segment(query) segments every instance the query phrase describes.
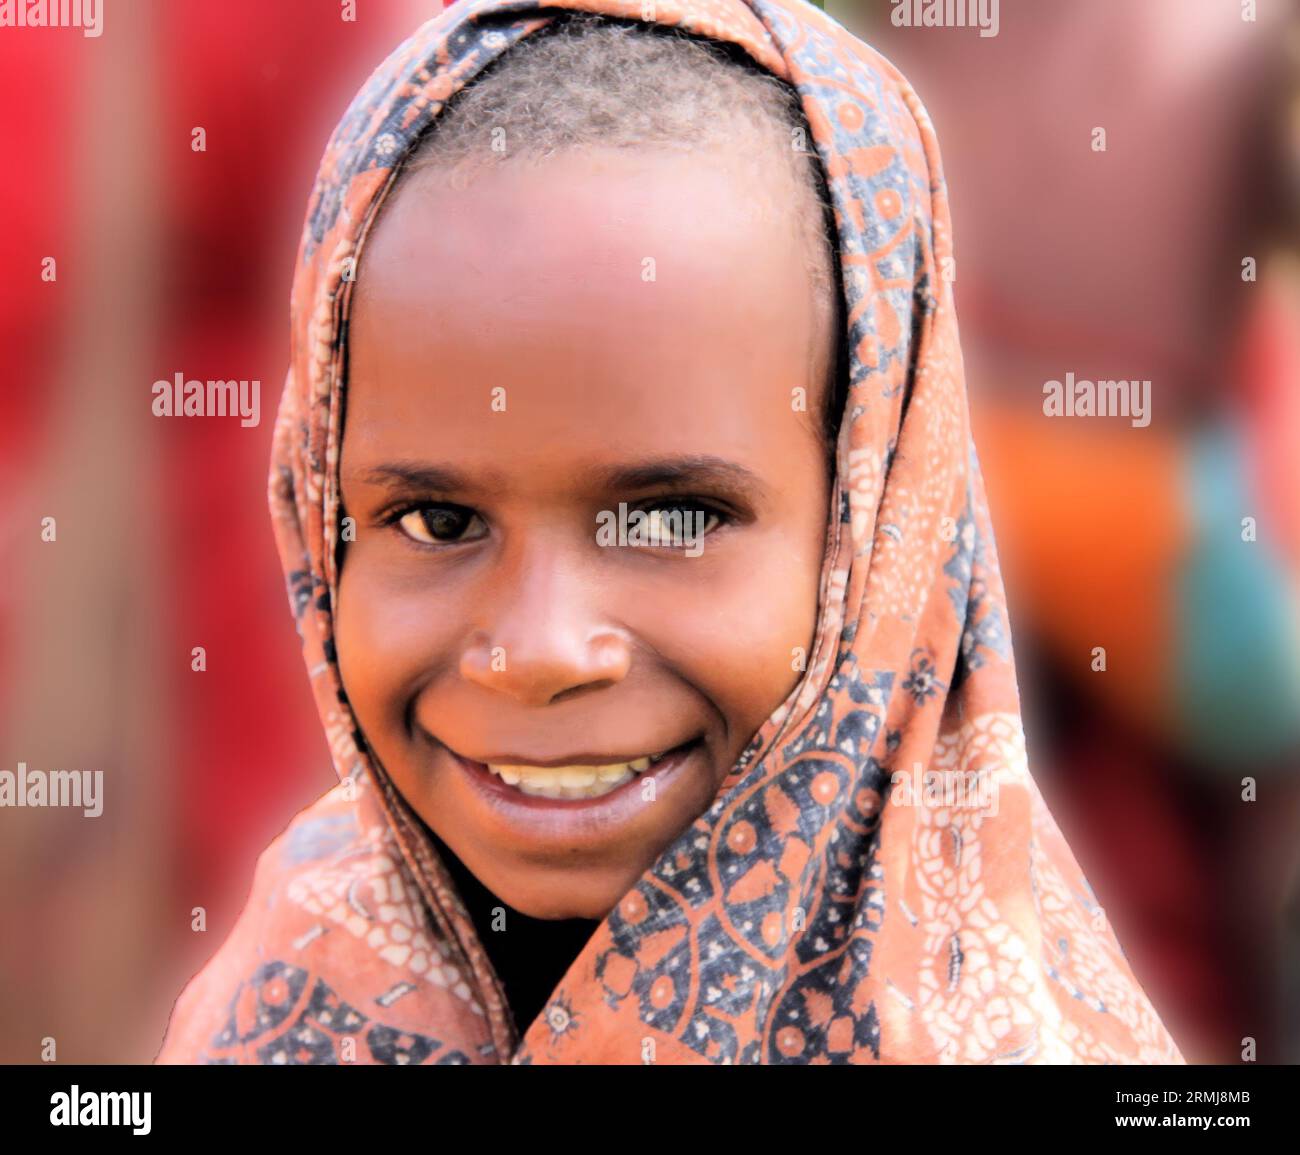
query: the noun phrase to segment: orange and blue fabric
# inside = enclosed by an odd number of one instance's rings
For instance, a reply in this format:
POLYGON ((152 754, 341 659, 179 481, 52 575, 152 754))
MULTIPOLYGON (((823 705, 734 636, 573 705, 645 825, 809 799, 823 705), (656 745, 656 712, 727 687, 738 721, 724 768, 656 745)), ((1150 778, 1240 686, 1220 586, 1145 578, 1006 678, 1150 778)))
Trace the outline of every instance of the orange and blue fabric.
POLYGON ((329 143, 308 212, 292 296, 292 358, 275 435, 269 497, 293 609, 340 783, 296 817, 259 859, 250 897, 230 936, 178 998, 159 1063, 1179 1063, 1184 1059, 1137 980, 1029 771, 1002 581, 970 422, 949 271, 954 245, 935 130, 910 85, 889 62, 804 0, 657 0, 650 14, 638 0, 460 0, 400 45, 359 94, 329 143), (453 95, 495 59, 569 9, 653 21, 734 44, 799 93, 826 176, 837 226, 850 360, 814 648, 800 683, 755 735, 711 803, 605 917, 532 1024, 516 1024, 454 882, 418 820, 368 750, 342 686, 334 649, 339 459, 352 269, 401 162, 453 95))

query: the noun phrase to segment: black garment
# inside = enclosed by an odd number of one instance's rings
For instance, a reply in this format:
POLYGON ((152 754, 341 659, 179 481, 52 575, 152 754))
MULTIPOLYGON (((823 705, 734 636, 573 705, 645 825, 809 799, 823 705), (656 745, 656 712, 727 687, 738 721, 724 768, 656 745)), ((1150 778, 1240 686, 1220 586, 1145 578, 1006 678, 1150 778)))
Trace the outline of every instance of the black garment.
POLYGON ((578 919, 550 920, 532 918, 507 905, 486 888, 430 829, 429 836, 453 878, 495 972, 504 987, 507 1001, 519 1034, 523 1034, 543 1010, 559 982, 598 927, 600 920, 578 919), (496 910, 504 910, 504 930, 492 928, 496 910))

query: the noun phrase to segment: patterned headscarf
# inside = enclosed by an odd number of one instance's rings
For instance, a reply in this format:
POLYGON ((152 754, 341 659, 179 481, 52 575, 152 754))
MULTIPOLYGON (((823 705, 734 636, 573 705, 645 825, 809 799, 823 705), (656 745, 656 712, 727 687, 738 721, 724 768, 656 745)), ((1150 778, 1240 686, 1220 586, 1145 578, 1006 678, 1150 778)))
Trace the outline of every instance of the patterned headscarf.
POLYGON ((360 92, 327 147, 308 214, 292 297, 293 355, 275 436, 270 498, 290 595, 340 783, 297 817, 260 857, 251 896, 231 936, 178 999, 159 1062, 641 1063, 1183 1062, 1139 984, 1028 771, 1002 584, 968 414, 953 298, 950 217, 934 130, 912 88, 890 63, 803 0, 656 0, 652 10, 630 0, 461 0, 402 43, 360 92), (826 177, 838 233, 850 365, 815 643, 801 682, 757 733, 705 812, 677 837, 603 921, 522 1038, 461 897, 422 824, 369 752, 342 686, 333 643, 345 326, 360 249, 403 160, 452 96, 511 46, 550 24, 558 8, 652 21, 734 44, 798 91, 826 177))

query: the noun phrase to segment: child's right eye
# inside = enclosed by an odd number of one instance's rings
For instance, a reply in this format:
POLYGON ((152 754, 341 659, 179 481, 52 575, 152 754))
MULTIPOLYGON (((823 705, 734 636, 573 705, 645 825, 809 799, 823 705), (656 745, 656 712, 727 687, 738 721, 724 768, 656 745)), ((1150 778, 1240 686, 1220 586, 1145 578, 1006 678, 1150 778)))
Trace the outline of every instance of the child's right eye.
POLYGON ((470 537, 463 536, 476 520, 482 525, 482 519, 473 511, 462 507, 450 505, 426 505, 407 510, 394 520, 404 534, 413 540, 422 544, 449 544, 479 538, 484 534, 479 532, 470 537))

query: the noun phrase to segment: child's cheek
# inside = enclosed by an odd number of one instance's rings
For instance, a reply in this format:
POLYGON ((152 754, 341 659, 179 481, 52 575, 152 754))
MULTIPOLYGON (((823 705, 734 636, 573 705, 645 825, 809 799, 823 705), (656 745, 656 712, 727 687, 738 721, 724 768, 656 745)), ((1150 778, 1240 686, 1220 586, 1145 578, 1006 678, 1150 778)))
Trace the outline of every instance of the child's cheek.
POLYGON ((459 619, 456 605, 427 582, 404 581, 398 571, 360 549, 349 558, 340 575, 338 612, 336 616, 336 647, 345 690, 363 729, 402 727, 408 702, 445 667, 452 643, 450 626, 459 619))
POLYGON ((685 678, 702 691, 727 719, 740 749, 797 684, 808 665, 816 626, 821 554, 773 540, 770 549, 740 552, 711 568, 706 579, 680 582, 669 612, 640 624, 646 641, 685 678))

